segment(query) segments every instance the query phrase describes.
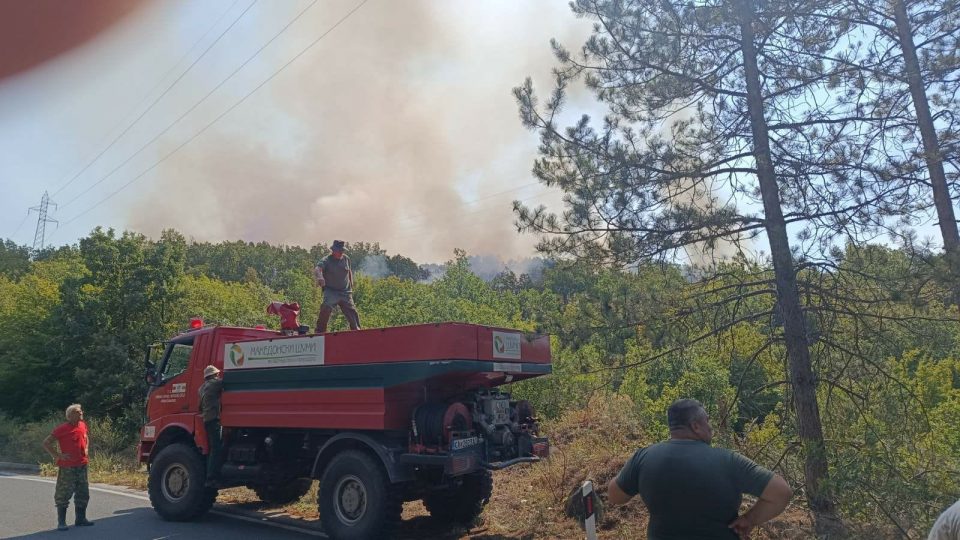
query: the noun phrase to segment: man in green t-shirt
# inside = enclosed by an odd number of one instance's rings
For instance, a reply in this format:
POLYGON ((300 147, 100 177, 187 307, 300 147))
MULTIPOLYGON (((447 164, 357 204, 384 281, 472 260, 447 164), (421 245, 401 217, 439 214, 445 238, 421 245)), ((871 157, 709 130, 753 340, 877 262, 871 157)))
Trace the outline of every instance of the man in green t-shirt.
POLYGON ((220 479, 221 469, 223 464, 222 445, 222 427, 220 421, 221 404, 223 388, 223 381, 217 376, 222 372, 213 365, 208 365, 204 370, 204 382, 198 390, 201 413, 208 444, 206 483, 208 487, 213 487, 220 479))
POLYGON ((748 538, 752 529, 782 513, 792 497, 792 490, 784 479, 736 452, 710 446, 713 434, 708 415, 700 402, 692 399, 681 399, 674 402, 667 411, 670 439, 637 451, 608 486, 608 501, 613 504, 623 504, 639 493, 650 514, 648 540, 730 539, 748 538), (748 511, 737 517, 744 492, 760 498, 748 511))
POLYGON ((353 276, 348 256, 344 252, 345 242, 336 239, 331 247, 331 254, 317 263, 314 272, 317 285, 323 288, 323 301, 316 325, 315 333, 319 334, 327 331, 327 326, 334 307, 339 306, 352 330, 360 329, 359 316, 352 298, 353 276))

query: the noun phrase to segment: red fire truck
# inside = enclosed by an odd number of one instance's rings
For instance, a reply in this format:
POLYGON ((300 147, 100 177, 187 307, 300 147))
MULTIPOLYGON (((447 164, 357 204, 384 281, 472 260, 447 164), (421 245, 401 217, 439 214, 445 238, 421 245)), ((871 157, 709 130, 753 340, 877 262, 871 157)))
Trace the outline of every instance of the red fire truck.
POLYGON ((305 495, 313 479, 319 480, 318 509, 324 530, 334 539, 388 538, 400 520, 402 502, 421 499, 434 518, 450 522, 470 523, 482 510, 492 491, 491 471, 540 459, 548 454, 548 440, 539 436, 535 412, 527 401, 515 400, 498 386, 551 372, 549 337, 510 330, 462 323, 440 323, 323 334, 286 336, 272 330, 202 325, 149 349, 146 359, 146 379, 150 385, 146 423, 142 428, 137 457, 149 467, 149 494, 154 509, 167 520, 191 520, 211 509, 219 487, 248 486, 265 502, 286 503, 305 495), (224 370, 221 421, 224 430, 222 480, 216 487, 205 486, 207 443, 199 408, 199 388, 209 364, 224 370))

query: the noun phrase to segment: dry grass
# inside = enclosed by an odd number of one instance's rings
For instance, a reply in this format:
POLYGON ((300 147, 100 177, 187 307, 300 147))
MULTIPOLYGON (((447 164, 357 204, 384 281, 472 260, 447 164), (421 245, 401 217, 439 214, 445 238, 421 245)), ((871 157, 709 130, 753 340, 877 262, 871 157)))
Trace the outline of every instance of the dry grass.
MULTIPOLYGON (((477 527, 469 530, 447 530, 432 523, 421 502, 405 503, 401 538, 433 538, 443 540, 510 540, 583 538, 583 533, 576 521, 564 516, 564 503, 568 494, 585 479, 592 479, 604 500, 606 483, 615 476, 625 461, 636 448, 651 443, 640 423, 631 401, 624 397, 615 397, 602 401, 598 400, 585 410, 569 412, 560 419, 545 426, 545 432, 551 437, 553 454, 551 460, 532 466, 520 466, 494 473, 494 495, 481 516, 477 527)), ((622 507, 608 508, 599 524, 599 537, 605 539, 628 539, 645 538, 648 516, 641 503, 636 500, 622 507)), ((318 519, 315 482, 310 492, 297 502, 286 506, 272 507, 259 502, 253 492, 244 488, 221 491, 220 501, 269 512, 280 511, 310 522, 318 519)), ((782 516, 754 532, 754 537, 760 539, 797 539, 811 537, 811 521, 806 509, 791 506, 782 516)))
MULTIPOLYGON (((88 468, 88 480, 92 483, 101 483, 128 487, 143 490, 147 490, 147 475, 145 466, 139 464, 131 459, 108 454, 99 453, 91 456, 88 468)), ((40 463, 41 471, 41 476, 56 477, 58 468, 51 462, 40 463)))
MULTIPOLYGON (((531 466, 519 466, 495 473, 493 497, 473 530, 450 530, 433 523, 421 502, 405 503, 403 516, 404 522, 400 532, 403 539, 430 538, 441 540, 510 540, 583 538, 583 533, 576 521, 563 515, 566 496, 586 478, 593 481, 601 498, 605 499, 605 487, 636 448, 652 443, 640 422, 633 404, 628 398, 615 396, 595 401, 587 409, 569 412, 559 419, 544 426, 552 442, 552 456, 550 460, 531 466)), ((291 504, 279 506, 261 503, 252 490, 245 488, 224 489, 219 493, 218 502, 271 514, 280 512, 313 524, 319 519, 316 503, 317 481, 302 499, 291 504)), ((645 537, 648 515, 640 502, 635 500, 621 507, 607 508, 598 525, 600 539, 633 539, 645 537)), ((90 467, 90 481, 145 489, 147 477, 144 467, 114 457, 94 457, 90 467)), ((806 510, 797 505, 755 532, 754 539, 795 539, 811 537, 811 520, 806 510)), ((55 466, 43 466, 43 474, 56 475, 55 466)))
MULTIPOLYGON (((625 461, 637 448, 653 442, 641 424, 632 402, 624 396, 610 396, 594 401, 584 410, 570 412, 544 427, 552 442, 550 460, 531 467, 519 467, 496 474, 494 495, 483 516, 489 532, 507 538, 583 538, 583 533, 576 521, 564 515, 565 498, 586 479, 591 479, 602 499, 606 503, 606 485, 619 471, 625 461)), ((598 537, 606 539, 628 539, 645 538, 648 515, 640 500, 635 499, 623 507, 607 507, 598 525, 598 537)), ((754 538, 811 538, 811 521, 807 510, 792 506, 780 517, 754 532, 754 538)))
MULTIPOLYGON (((632 403, 620 397, 604 401, 597 400, 593 405, 582 410, 569 412, 558 420, 545 426, 545 431, 551 439, 551 460, 529 467, 520 467, 500 472, 496 477, 494 495, 485 512, 486 521, 495 532, 519 538, 579 538, 583 534, 577 523, 564 515, 565 500, 574 488, 587 479, 592 480, 600 493, 633 450, 648 443, 641 427, 636 421, 632 403)), ((603 538, 641 538, 646 536, 646 516, 635 503, 622 508, 608 510, 597 525, 603 538)))

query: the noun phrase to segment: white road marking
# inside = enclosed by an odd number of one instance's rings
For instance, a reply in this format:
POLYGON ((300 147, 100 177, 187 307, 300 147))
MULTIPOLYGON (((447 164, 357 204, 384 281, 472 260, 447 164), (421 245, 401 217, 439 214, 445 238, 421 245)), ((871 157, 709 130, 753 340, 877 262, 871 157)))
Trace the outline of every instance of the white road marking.
MULTIPOLYGON (((209 512, 214 514, 239 520, 261 524, 309 535, 326 538, 324 533, 294 526, 273 522, 265 517, 261 519, 245 516, 233 514, 219 510, 214 509, 209 512)), ((90 490, 95 491, 138 499, 143 501, 150 502, 149 497, 140 494, 107 489, 90 485, 90 490)), ((56 484, 55 480, 0 472, 0 478, 5 478, 38 482, 52 484, 56 484)))
POLYGON ((315 531, 290 525, 282 524, 269 521, 266 517, 258 519, 256 518, 245 516, 232 514, 218 510, 211 510, 211 513, 218 515, 255 523, 267 525, 317 537, 323 538, 327 538, 326 534, 319 531, 315 531))
MULTIPOLYGON (((119 491, 92 486, 90 486, 89 490, 124 496, 149 502, 149 497, 138 494, 119 491)), ((0 474, 0 477, 20 480, 24 480, 52 484, 56 484, 55 480, 18 475, 0 474)))

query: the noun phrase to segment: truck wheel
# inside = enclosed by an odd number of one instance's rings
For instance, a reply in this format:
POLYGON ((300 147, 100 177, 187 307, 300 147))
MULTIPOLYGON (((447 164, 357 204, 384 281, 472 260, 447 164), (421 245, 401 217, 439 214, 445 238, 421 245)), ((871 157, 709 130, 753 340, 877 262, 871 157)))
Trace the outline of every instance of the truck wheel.
POLYGON ((425 497, 423 501, 432 518, 443 523, 471 526, 480 514, 492 495, 492 473, 487 470, 483 470, 463 476, 463 482, 461 486, 436 492, 425 497))
POLYGON ((391 484, 381 465, 368 454, 362 451, 350 450, 336 455, 326 467, 319 485, 318 502, 321 523, 328 536, 335 540, 357 540, 390 538, 399 524, 402 510, 402 499, 399 488, 391 484))
POLYGON ((312 479, 294 479, 283 483, 261 484, 255 484, 252 488, 260 500, 266 503, 273 504, 287 504, 295 501, 299 499, 309 491, 312 484, 312 479))
POLYGON ((163 519, 173 521, 186 521, 194 519, 205 513, 212 507, 217 495, 217 489, 205 487, 205 467, 202 456, 193 448, 183 443, 174 443, 162 449, 152 463, 148 483, 149 498, 154 509, 163 519))

